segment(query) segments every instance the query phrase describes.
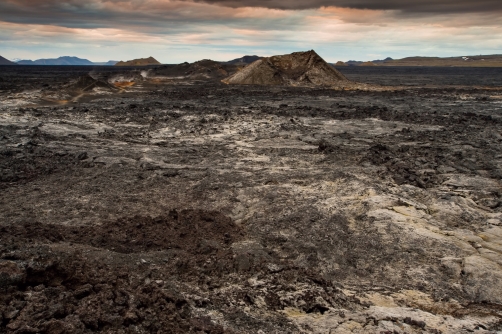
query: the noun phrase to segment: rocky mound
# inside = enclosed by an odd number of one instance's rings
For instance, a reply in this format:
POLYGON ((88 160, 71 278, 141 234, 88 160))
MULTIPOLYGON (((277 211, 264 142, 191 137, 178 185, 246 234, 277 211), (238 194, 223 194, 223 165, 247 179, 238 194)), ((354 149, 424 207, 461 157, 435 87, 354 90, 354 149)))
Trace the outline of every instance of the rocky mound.
POLYGON ((156 59, 152 57, 147 57, 149 58, 143 58, 126 61, 119 61, 119 62, 114 65, 116 66, 142 66, 157 65, 161 65, 161 63, 156 60, 156 59))
POLYGON ((1 56, 0 57, 0 65, 16 65, 16 63, 12 62, 5 58, 1 56))
POLYGON ((339 61, 333 65, 337 66, 349 66, 344 62, 342 61, 339 61))
POLYGON ((107 82, 101 80, 97 80, 93 78, 89 75, 85 75, 80 77, 79 78, 75 83, 71 84, 67 87, 67 90, 71 91, 82 92, 87 92, 91 91, 96 88, 111 89, 115 89, 115 87, 114 87, 107 82))
POLYGON ((95 79, 88 74, 80 77, 75 81, 68 84, 50 87, 42 90, 43 100, 55 100, 64 101, 73 99, 87 93, 110 93, 118 90, 118 88, 104 80, 99 79, 95 79))
POLYGON ((246 67, 240 71, 222 81, 228 84, 244 84, 267 85, 304 86, 336 86, 348 81, 343 75, 323 60, 314 50, 304 52, 298 52, 286 55, 276 56, 260 59, 246 67))
POLYGON ((220 80, 228 76, 236 71, 238 67, 236 65, 228 64, 223 64, 209 59, 205 59, 192 63, 187 62, 173 66, 171 65, 167 65, 153 69, 148 75, 150 77, 163 77, 171 79, 185 79, 200 80, 215 79, 220 80))

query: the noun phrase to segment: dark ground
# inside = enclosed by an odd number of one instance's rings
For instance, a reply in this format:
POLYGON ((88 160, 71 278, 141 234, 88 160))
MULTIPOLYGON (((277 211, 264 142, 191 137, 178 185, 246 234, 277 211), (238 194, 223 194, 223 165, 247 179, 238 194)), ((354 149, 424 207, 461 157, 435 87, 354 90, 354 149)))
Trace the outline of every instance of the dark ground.
MULTIPOLYGON (((428 85, 437 86, 485 86, 498 87, 502 86, 502 68, 474 68, 440 67, 359 67, 354 66, 346 67, 335 67, 344 74, 348 79, 364 83, 393 86, 397 85, 412 86, 424 86, 428 85)), ((2 90, 15 89, 21 87, 26 88, 32 86, 40 89, 45 85, 50 85, 64 83, 76 77, 84 75, 90 72, 95 72, 105 76, 114 73, 121 73, 128 70, 141 70, 145 68, 132 67, 94 66, 96 67, 82 66, 0 66, 0 82, 2 90)), ((167 65, 166 67, 173 67, 176 65, 167 65)))
MULTIPOLYGON (((73 98, 70 102, 47 102, 46 95, 58 95, 68 82, 88 73, 90 67, 0 67, 0 333, 489 333, 501 332, 502 308, 502 69, 472 68, 339 68, 349 79, 367 83, 393 86, 368 91, 223 85, 217 81, 158 80, 148 78, 120 91, 98 89, 73 98)), ((97 67, 92 74, 106 82, 133 69, 97 67)))

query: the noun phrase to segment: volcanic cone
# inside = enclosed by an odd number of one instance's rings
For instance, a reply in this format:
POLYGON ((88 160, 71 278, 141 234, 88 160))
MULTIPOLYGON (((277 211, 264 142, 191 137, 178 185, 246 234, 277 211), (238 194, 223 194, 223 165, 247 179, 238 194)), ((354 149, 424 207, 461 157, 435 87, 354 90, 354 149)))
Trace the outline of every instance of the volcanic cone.
POLYGON ((221 81, 228 84, 280 85, 289 86, 342 86, 349 81, 338 71, 323 60, 314 50, 305 52, 296 52, 288 55, 274 56, 257 60, 240 71, 221 81))

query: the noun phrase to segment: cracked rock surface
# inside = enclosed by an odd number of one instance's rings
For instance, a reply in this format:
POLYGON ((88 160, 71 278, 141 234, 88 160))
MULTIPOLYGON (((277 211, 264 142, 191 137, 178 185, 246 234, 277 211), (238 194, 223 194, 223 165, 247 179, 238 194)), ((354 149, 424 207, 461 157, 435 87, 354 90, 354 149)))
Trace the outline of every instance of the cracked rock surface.
MULTIPOLYGON (((402 87, 372 91, 248 86, 242 87, 202 81, 156 82, 146 79, 103 94, 99 86, 68 102, 49 102, 33 92, 51 75, 45 71, 40 82, 10 81, 0 93, 0 333, 494 333, 502 331, 502 90, 496 87, 402 87)), ((46 80, 63 84, 67 77, 83 75, 73 71, 46 80)))

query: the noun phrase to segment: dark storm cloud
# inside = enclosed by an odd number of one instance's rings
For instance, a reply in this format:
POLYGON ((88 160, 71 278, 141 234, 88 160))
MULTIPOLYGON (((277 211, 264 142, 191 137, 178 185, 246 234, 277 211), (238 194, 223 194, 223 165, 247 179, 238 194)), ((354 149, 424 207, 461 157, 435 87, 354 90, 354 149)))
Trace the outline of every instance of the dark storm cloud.
POLYGON ((194 0, 197 1, 232 7, 262 7, 280 9, 290 9, 294 10, 305 9, 313 9, 325 6, 341 7, 359 9, 382 10, 397 10, 410 13, 458 13, 481 12, 502 11, 502 0, 309 0, 305 1, 301 0, 194 0))
MULTIPOLYGON (((303 19, 309 15, 298 10, 326 7, 338 7, 355 9, 384 10, 393 10, 382 17, 361 16, 357 13, 339 13, 338 20, 361 24, 385 24, 394 19, 401 20, 414 17, 433 22, 442 14, 481 13, 482 17, 471 15, 475 20, 474 25, 500 25, 498 14, 502 9, 502 0, 383 0, 225 0, 181 0, 177 1, 161 0, 0 0, 0 21, 23 24, 51 25, 72 28, 116 28, 123 29, 130 27, 149 30, 150 33, 165 33, 167 28, 170 32, 179 31, 189 32, 197 25, 203 24, 259 30, 291 30, 301 26, 303 19), (253 10, 266 9, 279 9, 290 10, 288 15, 275 14, 269 17, 263 12, 252 17, 247 16, 250 6, 253 10)), ((468 21, 465 14, 463 20, 456 20, 455 25, 468 21)), ((439 23, 445 23, 444 16, 439 23)))
POLYGON ((36 0, 0 0, 0 21, 22 24, 28 24, 51 25, 72 28, 122 28, 133 27, 140 29, 146 29, 150 32, 165 33, 167 28, 171 31, 188 31, 192 29, 191 25, 212 24, 245 27, 255 29, 266 26, 271 29, 280 29, 293 23, 285 16, 272 21, 265 17, 255 16, 251 18, 241 14, 248 12, 243 8, 237 8, 223 7, 202 2, 188 1, 136 0, 36 0))
MULTIPOLYGON (((27 24, 40 24, 79 28, 123 27, 127 26, 148 27, 165 27, 170 26, 174 29, 178 29, 177 24, 182 25, 186 28, 191 22, 199 24, 203 22, 222 24, 230 24, 238 22, 244 24, 245 19, 241 16, 242 12, 232 12, 224 8, 242 10, 246 7, 293 10, 314 9, 325 6, 377 10, 395 10, 393 17, 398 18, 406 18, 406 16, 436 14, 487 12, 492 13, 502 11, 502 0, 496 0, 334 0, 183 0, 179 1, 145 0, 2 0, 0 4, 0 21, 27 24)), ((276 20, 268 20, 265 25, 271 29, 276 25, 282 24, 276 20)), ((245 24, 252 25, 251 20, 245 24)), ((254 21, 260 21, 255 16, 254 21)), ((260 24, 265 22, 256 22, 260 24)))

